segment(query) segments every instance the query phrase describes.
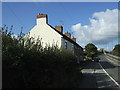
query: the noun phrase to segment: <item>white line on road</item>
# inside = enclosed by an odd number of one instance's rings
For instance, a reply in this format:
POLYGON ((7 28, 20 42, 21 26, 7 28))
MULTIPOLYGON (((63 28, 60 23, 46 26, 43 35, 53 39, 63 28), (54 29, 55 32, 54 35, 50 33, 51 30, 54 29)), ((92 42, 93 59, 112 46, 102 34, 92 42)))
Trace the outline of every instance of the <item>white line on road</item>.
POLYGON ((108 75, 113 82, 119 87, 120 87, 120 85, 108 74, 105 70, 100 63, 99 64, 103 70, 106 74, 107 75, 108 75))
POLYGON ((100 88, 105 88, 107 86, 99 86, 101 87, 97 87, 100 88))
POLYGON ((112 86, 113 88, 113 85, 108 85, 106 86, 100 86, 97 88, 106 88, 107 86, 107 88, 112 86))
POLYGON ((120 66, 119 63, 119 61, 114 61, 108 58, 108 57, 104 57, 111 62, 113 64, 117 66, 120 66))
POLYGON ((97 83, 100 83, 112 81, 110 80, 105 81, 101 80, 103 81, 97 81, 97 83))

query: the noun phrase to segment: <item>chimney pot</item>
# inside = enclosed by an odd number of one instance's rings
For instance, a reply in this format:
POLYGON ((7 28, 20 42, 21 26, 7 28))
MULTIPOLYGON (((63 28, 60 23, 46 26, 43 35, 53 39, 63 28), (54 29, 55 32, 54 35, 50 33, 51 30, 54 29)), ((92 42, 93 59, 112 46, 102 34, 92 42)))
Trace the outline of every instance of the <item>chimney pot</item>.
POLYGON ((37 18, 43 18, 47 17, 47 14, 42 14, 38 13, 37 18))
POLYGON ((63 33, 63 27, 61 26, 55 26, 55 29, 60 32, 63 33))
POLYGON ((76 38, 72 37, 74 38, 71 38, 72 40, 76 42, 76 38))
POLYGON ((66 36, 70 38, 71 38, 71 33, 67 33, 69 32, 65 33, 66 36))

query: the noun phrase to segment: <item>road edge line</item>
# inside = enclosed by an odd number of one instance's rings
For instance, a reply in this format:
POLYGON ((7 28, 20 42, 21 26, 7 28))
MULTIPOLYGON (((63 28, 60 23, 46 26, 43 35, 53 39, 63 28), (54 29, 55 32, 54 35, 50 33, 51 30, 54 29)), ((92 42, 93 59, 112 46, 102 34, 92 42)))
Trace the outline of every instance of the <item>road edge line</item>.
POLYGON ((110 59, 111 58, 105 57, 108 61, 109 60, 110 63, 115 65, 116 66, 120 66, 118 63, 118 62, 115 61, 115 62, 110 59))
POLYGON ((106 74, 107 75, 108 75, 111 80, 119 87, 120 87, 120 85, 108 74, 105 70, 100 63, 99 64, 103 70, 106 74))
POLYGON ((107 59, 112 63, 118 66, 120 66, 119 63, 120 62, 114 59, 112 61, 111 57, 107 56, 105 58, 107 59))

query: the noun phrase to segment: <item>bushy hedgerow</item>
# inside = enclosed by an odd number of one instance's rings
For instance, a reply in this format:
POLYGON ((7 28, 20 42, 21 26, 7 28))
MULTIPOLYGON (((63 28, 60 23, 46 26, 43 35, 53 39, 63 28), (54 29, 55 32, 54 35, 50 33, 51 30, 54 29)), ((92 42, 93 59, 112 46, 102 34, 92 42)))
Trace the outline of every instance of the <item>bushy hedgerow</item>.
POLYGON ((45 47, 47 48, 43 48, 39 39, 38 39, 36 43, 31 40, 32 38, 27 39, 26 41, 23 39, 24 35, 22 32, 16 37, 14 35, 11 30, 12 30, 12 26, 9 32, 7 27, 3 27, 5 28, 2 28, 2 66, 3 72, 2 70, 3 81, 2 86, 3 84, 3 88, 56 88, 75 87, 79 87, 79 83, 82 77, 82 75, 80 71, 80 66, 76 63, 76 59, 74 55, 68 51, 61 49, 58 48, 57 45, 53 45, 52 47, 48 46, 45 47))
POLYGON ((112 54, 116 56, 120 57, 120 44, 116 44, 118 45, 115 45, 114 49, 109 53, 112 54))

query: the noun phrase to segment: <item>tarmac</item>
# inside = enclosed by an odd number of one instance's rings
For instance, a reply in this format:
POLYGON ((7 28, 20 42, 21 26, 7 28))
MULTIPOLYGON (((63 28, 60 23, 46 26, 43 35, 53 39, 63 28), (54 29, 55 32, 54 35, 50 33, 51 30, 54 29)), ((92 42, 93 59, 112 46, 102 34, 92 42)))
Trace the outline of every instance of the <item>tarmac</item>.
POLYGON ((81 70, 83 74, 83 80, 81 81, 80 88, 113 88, 119 90, 120 90, 120 88, 116 85, 114 81, 112 80, 111 79, 105 72, 102 68, 100 64, 97 62, 93 62, 91 61, 89 62, 90 61, 86 62, 83 69, 81 70))

